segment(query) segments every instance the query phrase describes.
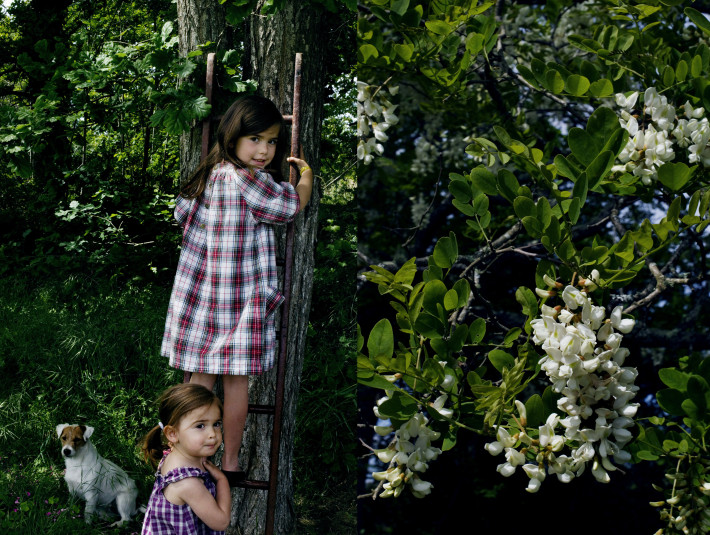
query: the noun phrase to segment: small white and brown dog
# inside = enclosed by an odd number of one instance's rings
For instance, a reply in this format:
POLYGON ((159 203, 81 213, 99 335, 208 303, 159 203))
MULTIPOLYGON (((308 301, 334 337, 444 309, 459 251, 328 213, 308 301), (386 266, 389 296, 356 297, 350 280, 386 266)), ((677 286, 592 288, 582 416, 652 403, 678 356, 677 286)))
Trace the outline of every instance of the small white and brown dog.
POLYGON ((60 424, 55 428, 62 445, 62 453, 66 466, 65 477, 70 493, 76 497, 86 501, 85 519, 88 524, 98 509, 105 509, 114 502, 121 519, 113 524, 120 526, 137 512, 136 503, 138 492, 135 482, 129 478, 125 471, 112 462, 101 457, 90 440, 95 428, 82 425, 60 424))

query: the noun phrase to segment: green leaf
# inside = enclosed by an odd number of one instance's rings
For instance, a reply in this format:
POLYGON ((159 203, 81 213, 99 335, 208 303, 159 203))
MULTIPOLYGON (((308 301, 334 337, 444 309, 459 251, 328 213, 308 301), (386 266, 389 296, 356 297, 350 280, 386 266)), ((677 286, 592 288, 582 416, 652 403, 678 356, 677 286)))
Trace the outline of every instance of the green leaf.
POLYGON ((570 130, 568 137, 568 142, 573 154, 583 165, 588 166, 597 156, 599 151, 593 138, 584 130, 575 127, 570 130))
POLYGON ((401 16, 405 14, 409 6, 410 0, 392 0, 390 6, 390 10, 396 14, 401 16))
POLYGON ((512 368, 515 364, 515 360, 513 356, 508 353, 501 350, 494 349, 488 354, 488 358, 491 363, 498 371, 502 373, 504 369, 508 368, 508 369, 512 368))
POLYGON ((409 62, 413 56, 414 48, 412 45, 406 44, 394 44, 393 48, 399 57, 400 56, 405 62, 409 62))
POLYGON ((690 67, 691 76, 695 78, 700 76, 702 72, 702 57, 696 54, 691 61, 691 69, 690 67))
POLYGON ((465 279, 460 279, 454 284, 453 289, 457 294, 458 297, 457 308, 463 307, 467 304, 471 291, 469 281, 465 279))
POLYGON ((499 169, 497 177, 497 182, 498 190, 503 197, 510 202, 513 203, 517 195, 517 191, 520 186, 517 179, 513 173, 506 169, 499 169))
POLYGON ((697 407, 700 412, 704 412, 707 410, 706 395, 710 390, 710 388, 704 378, 698 375, 692 375, 687 384, 687 389, 689 397, 697 407))
POLYGON ((639 229, 631 232, 631 237, 636 243, 640 251, 644 252, 650 250, 653 246, 652 228, 649 219, 644 219, 639 229))
POLYGON ((577 179, 573 187, 572 196, 580 199, 580 203, 584 204, 586 201, 588 189, 588 181, 586 172, 583 172, 577 179))
POLYGON ((452 231, 448 237, 440 238, 435 246, 433 253, 433 258, 436 265, 442 268, 447 269, 453 266, 458 257, 458 248, 455 234, 452 231))
POLYGON ((376 47, 370 44, 363 44, 358 50, 358 62, 364 64, 368 63, 371 59, 375 59, 379 57, 379 52, 376 47))
POLYGON ((521 286, 516 291, 515 295, 517 302, 521 304, 523 314, 524 314, 531 318, 536 316, 538 311, 538 303, 535 294, 528 287, 521 286))
POLYGON ((692 177, 697 167, 696 165, 690 168, 685 164, 681 162, 676 163, 670 162, 666 162, 658 169, 658 179, 663 185, 674 191, 679 191, 692 177))
POLYGON ((543 228, 541 223, 536 216, 525 216, 521 220, 525 229, 530 236, 537 239, 542 236, 543 228))
POLYGON ((545 421, 546 416, 544 404, 542 398, 537 394, 533 394, 525 403, 527 418, 527 426, 534 428, 541 426, 545 421))
POLYGON ((690 375, 675 368, 661 368, 658 373, 659 377, 663 383, 671 388, 681 391, 685 391, 690 375))
POLYGON ((427 358, 424 362, 422 368, 423 374, 425 379, 429 382, 433 384, 438 384, 445 379, 445 372, 442 366, 438 362, 438 361, 432 358, 427 358))
MULTIPOLYGON (((605 106, 601 106, 594 111, 587 122, 586 132, 592 137, 596 149, 598 153, 604 150, 613 150, 608 141, 615 139, 614 134, 621 135, 626 131, 620 127, 617 114, 610 108, 605 106)), ((619 151, 623 147, 619 147, 619 151)))
POLYGON ((470 175, 472 184, 476 189, 488 195, 498 195, 497 183, 495 175, 485 168, 483 167, 477 167, 472 170, 470 175))
POLYGON ((609 172, 615 160, 615 156, 611 151, 607 150, 600 153, 589 165, 586 170, 586 174, 588 178, 588 188, 593 191, 601 181, 609 172))
POLYGON ((396 273, 394 276, 394 282, 406 285, 411 285, 415 276, 417 271, 416 262, 416 258, 412 258, 405 262, 402 266, 396 273))
POLYGON ((642 460, 653 461, 659 460, 659 456, 655 454, 649 450, 639 450, 636 454, 637 457, 642 460))
POLYGON ((434 34, 439 35, 446 36, 450 34, 453 30, 452 26, 448 23, 441 20, 430 20, 425 22, 427 29, 434 34))
POLYGON ((426 311, 433 315, 438 315, 438 309, 437 305, 443 305, 444 296, 446 295, 447 291, 446 285, 441 281, 436 279, 426 283, 423 290, 423 306, 426 311))
POLYGON ((668 388, 658 391, 656 395, 656 398, 661 408, 668 413, 675 416, 684 416, 685 412, 682 406, 683 401, 685 397, 682 393, 677 390, 668 388))
POLYGON ((358 370, 358 375, 357 379, 360 384, 367 386, 371 388, 376 388, 386 390, 390 390, 393 388, 393 384, 389 381, 380 375, 376 373, 375 374, 369 373, 360 374, 360 370, 358 370))
POLYGON ((554 164, 557 169, 558 173, 563 176, 568 178, 575 179, 580 175, 581 170, 578 168, 566 158, 560 154, 556 155, 554 160, 554 164))
POLYGON ((662 78, 662 82, 664 86, 669 87, 674 84, 675 78, 675 71, 672 66, 667 65, 663 71, 662 78))
POLYGON ((626 266, 634 260, 634 242, 631 236, 630 231, 627 231, 622 238, 616 245, 612 253, 624 261, 623 265, 626 266))
POLYGON ((590 94, 596 98, 601 98, 608 97, 614 94, 614 90, 613 85, 608 79, 603 78, 591 83, 589 90, 590 94))
POLYGON ((510 329, 504 338, 502 345, 505 347, 510 347, 520 336, 522 332, 522 328, 516 327, 511 329, 510 329))
POLYGON ((482 318, 477 318, 470 326, 469 331, 471 342, 472 344, 476 345, 481 342, 485 334, 486 330, 486 321, 482 318))
POLYGON ((701 30, 706 34, 710 35, 710 21, 707 20, 702 13, 695 9, 691 7, 685 7, 684 12, 693 23, 701 30))
POLYGON ((697 406, 695 402, 690 399, 686 399, 682 401, 681 406, 685 414, 694 420, 698 420, 702 418, 704 412, 701 408, 697 406))
POLYGON ((569 217, 572 224, 576 223, 580 215, 581 211, 581 202, 579 198, 575 197, 576 198, 571 199, 567 212, 569 217))
POLYGON ((444 299, 444 306, 445 310, 450 311, 455 310, 458 306, 458 295, 455 290, 451 289, 445 294, 444 299))
POLYGON ((526 197, 522 196, 517 196, 514 200, 513 204, 514 210, 517 216, 521 219, 527 216, 536 216, 537 212, 535 203, 530 199, 526 197))
POLYGON ((476 211, 470 203, 466 203, 462 202, 457 199, 453 199, 452 202, 453 206, 463 213, 465 216, 472 217, 476 216, 476 211))
POLYGON ((562 92, 565 88, 565 82, 560 73, 556 70, 548 70, 545 75, 545 80, 544 84, 546 88, 554 94, 558 94, 562 92))
POLYGON ((565 82, 565 90, 569 93, 575 96, 582 96, 588 91, 590 87, 590 83, 588 79, 584 76, 574 74, 574 75, 569 76, 565 82))
POLYGON ((470 202, 472 198, 472 194, 470 184, 464 179, 452 179, 449 185, 449 190, 456 199, 462 203, 466 203, 470 202))
POLYGON ((473 208, 476 214, 480 216, 485 214, 488 210, 489 204, 489 199, 485 194, 481 193, 481 194, 477 195, 473 203, 473 208))
POLYGON ((416 400, 395 390, 392 397, 388 399, 379 405, 378 409, 382 414, 394 419, 407 421, 417 412, 418 408, 416 400))
POLYGON ((427 312, 423 312, 419 314, 415 323, 415 329, 427 338, 436 339, 442 338, 446 333, 446 328, 439 318, 427 312))
POLYGON ((376 359, 382 357, 391 358, 394 350, 394 338, 391 323, 386 319, 381 319, 373 328, 368 338, 367 347, 370 358, 376 359))

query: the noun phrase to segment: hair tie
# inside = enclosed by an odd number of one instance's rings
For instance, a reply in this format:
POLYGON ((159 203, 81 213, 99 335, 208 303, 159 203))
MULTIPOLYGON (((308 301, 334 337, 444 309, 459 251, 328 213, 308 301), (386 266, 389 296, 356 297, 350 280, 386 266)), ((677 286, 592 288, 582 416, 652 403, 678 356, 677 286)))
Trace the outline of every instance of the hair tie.
POLYGON ((160 421, 159 421, 158 425, 162 431, 163 429, 164 431, 164 424, 160 421))
POLYGON ((301 175, 306 171, 312 169, 308 166, 304 166, 299 169, 299 174, 301 175))

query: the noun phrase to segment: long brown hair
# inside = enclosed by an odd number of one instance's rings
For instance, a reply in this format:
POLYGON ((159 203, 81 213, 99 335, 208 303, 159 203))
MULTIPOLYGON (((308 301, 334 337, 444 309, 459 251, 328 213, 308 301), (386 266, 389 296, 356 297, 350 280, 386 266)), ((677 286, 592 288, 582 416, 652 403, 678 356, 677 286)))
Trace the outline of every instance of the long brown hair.
POLYGON ((201 385, 188 383, 182 383, 171 387, 162 393, 158 400, 159 408, 159 425, 154 426, 145 436, 141 445, 141 449, 146 460, 157 466, 163 455, 164 444, 162 439, 164 426, 177 427, 181 419, 190 411, 217 403, 221 415, 223 411, 222 402, 212 391, 201 385))
POLYGON ((180 194, 187 199, 197 198, 204 190, 211 171, 214 166, 224 160, 229 161, 239 167, 247 167, 244 163, 239 161, 236 155, 236 146, 238 138, 262 132, 277 124, 280 126, 275 155, 268 170, 276 179, 281 179, 281 169, 285 157, 287 145, 287 134, 283 117, 273 102, 267 98, 256 95, 249 95, 240 98, 233 103, 221 119, 217 132, 217 140, 205 159, 201 162, 188 181, 182 186, 180 194))

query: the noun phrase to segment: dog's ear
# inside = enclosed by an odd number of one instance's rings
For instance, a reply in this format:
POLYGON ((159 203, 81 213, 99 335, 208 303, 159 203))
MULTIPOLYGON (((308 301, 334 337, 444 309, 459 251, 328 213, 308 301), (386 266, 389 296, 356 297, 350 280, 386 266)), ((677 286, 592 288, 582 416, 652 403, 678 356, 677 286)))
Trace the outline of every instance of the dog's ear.
POLYGON ((60 424, 56 426, 56 432, 58 437, 61 437, 62 431, 67 427, 71 427, 71 425, 69 424, 60 424))
POLYGON ((82 424, 81 428, 83 429, 83 433, 84 439, 86 439, 90 438, 94 431, 94 427, 84 426, 82 424))

